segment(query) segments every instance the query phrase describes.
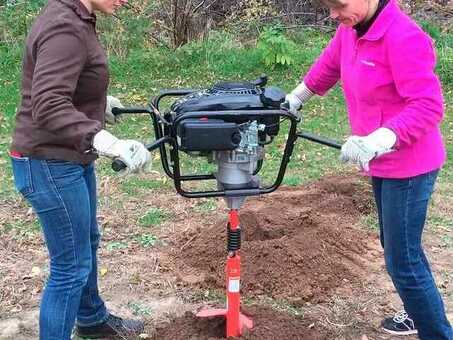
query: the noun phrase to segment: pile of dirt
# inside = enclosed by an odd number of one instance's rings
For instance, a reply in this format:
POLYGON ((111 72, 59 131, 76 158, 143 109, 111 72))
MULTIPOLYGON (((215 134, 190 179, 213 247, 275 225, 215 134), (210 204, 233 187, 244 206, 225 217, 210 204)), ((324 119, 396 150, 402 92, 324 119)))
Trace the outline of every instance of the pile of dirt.
MULTIPOLYGON (((283 312, 279 312, 267 307, 263 307, 253 306, 246 309, 244 313, 251 317, 254 323, 254 328, 250 331, 245 331, 241 338, 244 340, 264 340, 285 339, 316 340, 333 339, 324 329, 318 329, 317 324, 308 319, 291 316, 283 312)), ((225 339, 225 318, 198 318, 193 313, 187 312, 184 316, 174 319, 169 323, 163 324, 157 327, 152 339, 167 340, 185 340, 189 339, 206 340, 210 340, 225 339)))
MULTIPOLYGON (((241 290, 244 296, 253 297, 265 296, 288 301, 297 306, 308 301, 315 303, 323 302, 333 294, 345 289, 351 289, 354 283, 363 281, 367 274, 366 266, 376 257, 375 252, 370 253, 372 243, 369 239, 376 239, 376 233, 368 233, 354 227, 360 216, 373 213, 373 208, 370 184, 357 178, 330 177, 306 186, 294 188, 290 187, 282 188, 276 193, 258 198, 249 198, 240 213, 242 232, 241 258, 242 262, 241 290)), ((217 289, 224 292, 225 282, 226 235, 225 220, 208 228, 190 229, 176 237, 175 243, 167 266, 177 273, 182 284, 208 289, 217 289)))

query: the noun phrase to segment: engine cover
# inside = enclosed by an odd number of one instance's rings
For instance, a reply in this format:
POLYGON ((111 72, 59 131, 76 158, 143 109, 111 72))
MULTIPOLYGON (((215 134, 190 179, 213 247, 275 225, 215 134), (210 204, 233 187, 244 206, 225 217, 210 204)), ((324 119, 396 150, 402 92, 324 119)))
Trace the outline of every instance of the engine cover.
POLYGON ((232 150, 236 149, 241 141, 241 137, 237 123, 229 123, 222 120, 214 119, 186 119, 178 125, 177 133, 180 139, 180 146, 181 150, 186 152, 195 151, 219 151, 232 150))
POLYGON ((250 82, 221 82, 208 89, 195 92, 181 98, 172 104, 171 111, 178 115, 184 113, 190 112, 211 111, 259 110, 268 110, 279 109, 281 104, 285 98, 285 92, 276 87, 262 87, 250 82))
MULTIPOLYGON (((183 115, 190 112, 207 112, 240 111, 255 110, 259 111, 274 110, 278 110, 285 99, 285 92, 276 87, 265 87, 267 80, 267 76, 263 76, 254 82, 220 82, 207 89, 191 93, 175 101, 171 107, 169 117, 183 115)), ((193 134, 201 131, 215 135, 224 137, 224 141, 215 147, 230 145, 228 146, 232 148, 235 142, 231 143, 231 138, 217 130, 221 129, 219 123, 214 127, 209 128, 208 125, 198 124, 191 124, 178 129, 178 136, 183 137, 187 134, 193 134)), ((267 136, 276 136, 279 131, 279 116, 264 116, 256 121, 260 124, 266 125, 264 131, 260 131, 260 138, 264 141, 267 136)), ((241 124, 247 122, 247 119, 242 117, 234 117, 223 123, 230 123, 241 124)), ((206 148, 209 148, 209 143, 207 143, 206 148)))

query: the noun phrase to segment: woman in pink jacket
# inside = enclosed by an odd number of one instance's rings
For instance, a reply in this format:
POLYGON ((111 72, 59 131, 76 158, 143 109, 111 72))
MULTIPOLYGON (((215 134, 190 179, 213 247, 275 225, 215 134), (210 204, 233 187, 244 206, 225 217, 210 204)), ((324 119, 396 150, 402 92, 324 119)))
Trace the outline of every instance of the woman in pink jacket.
POLYGON ((331 17, 338 20, 340 24, 333 38, 301 82, 286 98, 290 110, 297 111, 314 94, 323 95, 340 80, 345 97, 352 134, 343 145, 341 152, 341 160, 359 165, 365 173, 371 176, 379 219, 381 242, 383 246, 387 270, 404 304, 404 310, 383 321, 384 330, 393 334, 419 334, 420 339, 433 340, 453 340, 453 330, 447 319, 443 304, 421 244, 427 209, 437 175, 446 158, 446 153, 439 127, 444 111, 440 82, 434 72, 435 54, 432 41, 411 18, 402 12, 395 0, 321 0, 330 10, 331 17))

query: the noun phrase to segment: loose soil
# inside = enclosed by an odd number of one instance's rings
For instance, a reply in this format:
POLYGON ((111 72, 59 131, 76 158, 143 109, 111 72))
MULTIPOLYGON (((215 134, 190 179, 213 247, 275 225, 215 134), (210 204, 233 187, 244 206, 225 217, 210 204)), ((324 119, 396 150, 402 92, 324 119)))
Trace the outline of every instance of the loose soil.
MULTIPOLYGON (((253 318, 254 325, 254 329, 251 331, 244 330, 244 334, 239 338, 246 340, 264 340, 287 339, 302 339, 319 340, 332 339, 332 334, 329 335, 327 331, 323 330, 317 330, 314 323, 309 320, 295 317, 283 312, 279 312, 267 307, 257 306, 253 306, 245 309, 243 313, 253 318)), ((153 339, 158 340, 162 339, 183 340, 191 339, 204 340, 216 340, 225 339, 225 318, 217 318, 199 319, 193 313, 187 312, 181 317, 176 319, 170 324, 164 324, 157 327, 153 339)))
MULTIPOLYGON (((286 187, 272 195, 249 199, 240 214, 243 239, 241 250, 242 269, 242 291, 245 296, 256 298, 262 296, 288 300, 296 304, 323 302, 340 289, 362 282, 368 274, 366 269, 370 261, 374 261, 377 253, 368 240, 376 238, 376 233, 367 232, 354 227, 361 215, 370 213, 372 209, 370 186, 365 182, 333 177, 304 187, 296 188, 286 187)), ((224 271, 226 254, 226 233, 225 220, 207 228, 199 228, 187 231, 176 239, 170 256, 173 262, 168 265, 172 270, 180 273, 180 280, 188 284, 194 284, 207 289, 223 289, 225 285, 224 271)))
MULTIPOLYGON (((365 225, 364 217, 375 214, 370 185, 366 179, 356 176, 330 176, 304 186, 280 188, 277 192, 260 197, 248 198, 240 213, 242 236, 241 258, 242 262, 241 292, 243 312, 253 319, 255 326, 253 330, 244 334, 241 339, 301 339, 362 340, 393 339, 380 331, 379 322, 383 316, 398 309, 401 305, 385 272, 377 231, 365 225)), ((99 219, 103 230, 103 243, 99 252, 100 268, 100 289, 108 307, 119 315, 143 319, 146 323, 146 333, 140 338, 160 340, 197 339, 224 339, 225 323, 223 319, 203 319, 195 317, 196 310, 209 306, 222 307, 225 293, 224 270, 226 255, 226 219, 228 210, 222 200, 216 201, 216 209, 198 210, 201 200, 184 199, 169 191, 158 195, 148 194, 132 199, 119 195, 115 187, 109 186, 109 202, 104 202, 99 219), (137 222, 150 207, 165 209, 172 218, 156 228, 144 230, 137 222), (136 240, 145 233, 152 233, 159 239, 159 246, 143 247, 136 240), (109 249, 107 244, 126 244, 127 248, 109 249), (120 206, 112 208, 109 203, 121 202, 120 206)), ((0 240, 0 273, 0 339, 29 340, 37 338, 37 320, 39 300, 48 270, 46 250, 38 233, 28 237, 5 229, 0 240)), ((448 310, 453 307, 453 288, 450 282, 453 265, 453 250, 444 243, 453 237, 452 232, 446 227, 427 231, 425 243, 448 310)), ((21 221, 31 222, 34 218, 23 202, 14 201, 0 205, 0 222, 5 224, 21 221)), ((138 339, 137 334, 124 339, 138 339)))

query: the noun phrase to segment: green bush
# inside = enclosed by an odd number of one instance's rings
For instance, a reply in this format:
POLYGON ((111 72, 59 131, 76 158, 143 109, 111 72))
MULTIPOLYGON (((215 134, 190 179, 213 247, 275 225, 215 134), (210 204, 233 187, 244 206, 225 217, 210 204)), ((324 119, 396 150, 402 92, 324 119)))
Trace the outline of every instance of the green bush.
POLYGON ((284 35, 282 27, 278 25, 274 26, 268 27, 259 35, 258 48, 261 51, 264 65, 274 67, 279 65, 286 66, 292 65, 295 61, 294 54, 297 48, 295 43, 284 35))

